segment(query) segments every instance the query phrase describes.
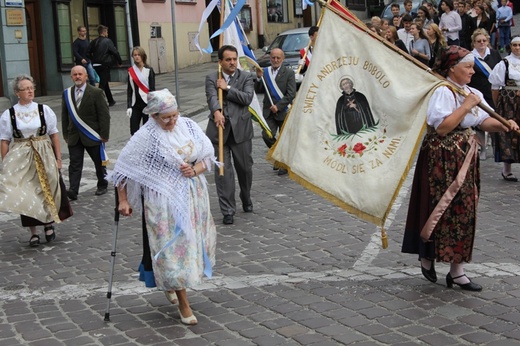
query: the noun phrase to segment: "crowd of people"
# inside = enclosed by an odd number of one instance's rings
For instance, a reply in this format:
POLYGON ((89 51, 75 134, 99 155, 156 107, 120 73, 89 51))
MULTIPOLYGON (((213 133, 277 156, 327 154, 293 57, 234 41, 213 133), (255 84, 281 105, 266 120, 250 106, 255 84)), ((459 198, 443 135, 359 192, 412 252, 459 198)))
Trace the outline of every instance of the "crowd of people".
MULTIPOLYGON (((511 26, 514 26, 512 1, 506 0, 486 0, 462 1, 444 0, 436 7, 426 0, 418 7, 417 12, 412 11, 412 0, 405 0, 403 10, 397 2, 390 5, 393 16, 391 20, 373 17, 367 25, 371 30, 385 38, 390 44, 394 45, 400 50, 410 55, 428 67, 433 68, 443 50, 452 45, 459 46, 472 52, 475 57, 475 73, 468 85, 476 88, 483 93, 486 101, 493 109, 498 109, 500 114, 505 114, 508 119, 517 119, 513 116, 514 110, 504 110, 505 98, 501 97, 501 104, 497 105, 499 90, 505 89, 507 78, 510 85, 515 78, 510 76, 511 68, 507 69, 508 76, 506 76, 505 61, 491 78, 490 75, 495 67, 502 59, 501 53, 512 52, 504 60, 513 65, 512 75, 515 76, 516 54, 512 49, 517 44, 511 42, 511 26), (492 99, 491 84, 495 82, 496 98, 492 99)), ((502 136, 494 134, 491 138, 498 144, 494 146, 494 154, 496 162, 503 162, 502 178, 514 182, 518 180, 511 170, 511 163, 518 163, 515 152, 516 140, 514 136, 508 135, 509 140, 501 140, 502 136)), ((480 159, 487 159, 486 151, 488 140, 488 134, 477 128, 480 145, 480 159)), ((513 105, 513 100, 506 102, 513 105)))
MULTIPOLYGON (((410 31, 413 23, 420 33, 422 31, 429 44, 430 56, 427 61, 423 58, 417 59, 431 67, 442 46, 457 45, 469 50, 473 49, 471 37, 476 29, 484 29, 490 35, 490 47, 504 53, 510 43, 511 29, 514 25, 513 16, 513 3, 508 0, 463 0, 459 1, 447 0, 442 0, 436 8, 427 0, 423 1, 422 5, 414 13, 412 9, 412 0, 404 0, 404 13, 398 3, 392 3, 390 6, 393 17, 390 19, 373 16, 367 25, 372 30, 403 50, 403 44, 407 52, 416 57, 417 53, 411 53, 418 50, 413 46, 415 38, 414 34, 410 31), (397 32, 398 39, 394 38, 392 26, 397 32), (442 42, 440 35, 444 38, 442 42)), ((419 56, 427 55, 423 52, 419 56)))

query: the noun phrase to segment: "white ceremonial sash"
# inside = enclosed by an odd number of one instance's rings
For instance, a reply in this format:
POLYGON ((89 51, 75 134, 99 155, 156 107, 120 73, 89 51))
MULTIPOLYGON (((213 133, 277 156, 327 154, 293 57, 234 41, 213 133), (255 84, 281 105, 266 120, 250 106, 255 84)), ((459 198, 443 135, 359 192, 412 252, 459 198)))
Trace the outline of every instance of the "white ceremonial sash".
MULTIPOLYGON (((79 117, 76 107, 74 106, 74 102, 72 97, 73 91, 75 87, 73 86, 64 90, 64 93, 66 105, 72 120, 81 132, 87 136, 90 140, 96 141, 100 143, 100 152, 103 165, 106 166, 109 160, 106 152, 104 143, 101 139, 100 135, 95 131, 79 117)), ((83 94, 83 99, 85 96, 85 91, 83 94)))

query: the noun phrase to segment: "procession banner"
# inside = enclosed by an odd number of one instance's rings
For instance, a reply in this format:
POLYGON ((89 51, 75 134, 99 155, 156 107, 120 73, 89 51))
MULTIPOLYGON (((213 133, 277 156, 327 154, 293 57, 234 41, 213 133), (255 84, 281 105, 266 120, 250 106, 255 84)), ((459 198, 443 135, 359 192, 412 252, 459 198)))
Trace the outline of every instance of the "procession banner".
MULTIPOLYGON (((324 11, 312 60, 277 142, 269 152, 267 158, 288 169, 291 178, 337 204, 349 212, 382 227, 392 204, 407 174, 424 131, 428 99, 441 80, 409 60, 368 33, 366 27, 342 18, 327 6, 324 11)), ((332 0, 331 7, 340 8, 340 4, 332 0)))

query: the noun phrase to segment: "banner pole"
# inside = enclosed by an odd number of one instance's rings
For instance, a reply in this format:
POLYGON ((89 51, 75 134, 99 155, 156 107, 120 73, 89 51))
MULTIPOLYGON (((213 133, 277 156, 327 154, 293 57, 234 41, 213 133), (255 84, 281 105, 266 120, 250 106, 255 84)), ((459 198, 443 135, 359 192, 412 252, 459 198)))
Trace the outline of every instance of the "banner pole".
MULTIPOLYGON (((218 125, 218 160, 222 163, 219 167, 219 175, 222 176, 224 175, 224 133, 222 125, 218 125)), ((224 116, 223 94, 223 90, 220 88, 218 88, 218 97, 222 116, 224 116)), ((225 1, 221 1, 220 26, 221 27, 223 26, 225 18, 225 1)), ((218 80, 223 78, 221 65, 219 63, 218 70, 218 80)), ((219 50, 223 44, 223 35, 219 35, 219 50)))

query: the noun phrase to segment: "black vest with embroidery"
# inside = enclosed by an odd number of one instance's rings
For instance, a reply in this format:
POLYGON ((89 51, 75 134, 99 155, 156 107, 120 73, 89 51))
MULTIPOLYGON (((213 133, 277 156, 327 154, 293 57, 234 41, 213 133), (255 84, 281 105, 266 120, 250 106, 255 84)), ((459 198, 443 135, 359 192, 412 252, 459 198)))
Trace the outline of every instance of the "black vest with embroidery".
MULTIPOLYGON (((47 131, 46 127, 46 123, 44 115, 43 106, 42 104, 38 104, 38 109, 40 121, 40 128, 38 129, 37 136, 41 136, 45 135, 47 131)), ((24 138, 22 132, 17 128, 15 112, 14 107, 11 107, 9 110, 10 114, 11 122, 13 130, 13 138, 24 138)))

